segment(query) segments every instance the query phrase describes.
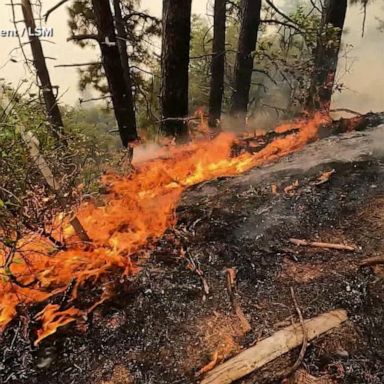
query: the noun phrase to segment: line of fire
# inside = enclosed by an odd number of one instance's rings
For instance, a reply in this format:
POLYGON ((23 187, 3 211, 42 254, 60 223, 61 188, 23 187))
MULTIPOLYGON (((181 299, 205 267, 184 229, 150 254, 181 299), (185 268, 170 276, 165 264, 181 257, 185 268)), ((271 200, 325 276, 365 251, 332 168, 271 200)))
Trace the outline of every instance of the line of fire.
POLYGON ((10 0, 0 4, 0 338, 0 384, 32 384, 376 384, 384 383, 384 91, 383 60, 384 6, 380 0, 10 0))

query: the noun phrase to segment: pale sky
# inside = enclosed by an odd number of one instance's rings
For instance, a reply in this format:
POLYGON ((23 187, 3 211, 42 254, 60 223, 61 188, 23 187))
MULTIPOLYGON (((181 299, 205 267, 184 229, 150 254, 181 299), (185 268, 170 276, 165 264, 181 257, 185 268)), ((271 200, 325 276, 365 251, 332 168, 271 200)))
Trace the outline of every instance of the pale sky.
MULTIPOLYGON (((362 14, 359 6, 349 7, 346 23, 346 32, 343 37, 344 46, 348 45, 348 55, 347 60, 342 56, 339 67, 339 80, 341 79, 347 89, 341 94, 334 95, 333 107, 346 107, 364 112, 371 110, 375 111, 384 110, 384 74, 382 69, 384 60, 384 34, 377 31, 377 17, 384 17, 384 7, 380 1, 370 6, 368 10, 366 33, 362 39, 361 34, 362 14)), ((65 42, 69 34, 67 23, 67 14, 66 7, 64 6, 50 16, 47 26, 54 28, 54 37, 50 39, 54 44, 44 43, 45 55, 57 59, 48 61, 52 82, 60 87, 61 102, 69 104, 75 103, 81 95, 78 90, 78 76, 76 68, 55 68, 53 65, 94 61, 98 60, 99 53, 98 49, 82 49, 69 42, 65 42)), ((32 76, 26 68, 19 51, 13 51, 9 57, 9 53, 18 45, 17 38, 0 37, 0 78, 4 78, 15 86, 23 79, 32 80, 32 76), (9 58, 19 61, 17 63, 11 62, 9 58)), ((0 30, 13 29, 10 6, 6 5, 10 0, 0 0, 0 30)), ((160 16, 162 0, 142 0, 142 8, 150 11, 153 15, 160 16)), ((193 12, 203 14, 210 13, 212 0, 193 0, 193 12)), ((56 4, 58 0, 43 0, 43 11, 56 4)), ((16 17, 21 20, 21 11, 16 17)), ((20 22, 19 27, 23 27, 20 22)))

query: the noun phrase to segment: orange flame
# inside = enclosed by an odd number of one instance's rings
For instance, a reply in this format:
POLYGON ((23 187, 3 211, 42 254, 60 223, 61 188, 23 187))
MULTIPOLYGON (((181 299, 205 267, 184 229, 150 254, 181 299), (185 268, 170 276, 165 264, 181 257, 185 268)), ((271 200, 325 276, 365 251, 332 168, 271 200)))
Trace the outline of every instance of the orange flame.
MULTIPOLYGON (((8 278, 5 268, 0 267, 0 276, 5 276, 0 282, 0 330, 4 328, 16 314, 18 305, 44 301, 53 295, 64 291, 67 285, 75 278, 76 284, 72 295, 77 295, 77 288, 85 282, 91 280, 95 281, 113 267, 118 268, 127 275, 137 272, 138 266, 131 263, 130 256, 141 249, 149 240, 159 238, 167 228, 177 223, 174 211, 181 194, 185 188, 200 182, 220 176, 233 176, 302 148, 308 142, 316 139, 319 125, 328 120, 322 116, 317 114, 313 120, 285 125, 281 129, 285 131, 291 128, 300 128, 296 134, 276 139, 256 154, 244 153, 237 157, 231 159, 231 149, 235 136, 224 132, 212 140, 198 140, 181 147, 170 147, 168 157, 152 160, 136 165, 136 172, 132 175, 123 177, 115 174, 105 175, 102 180, 108 190, 103 207, 90 203, 83 204, 78 211, 77 215, 93 242, 92 249, 85 249, 79 243, 73 242, 68 249, 54 253, 50 242, 35 235, 27 236, 19 245, 19 250, 16 257, 20 262, 10 264, 10 272, 23 286, 15 284, 8 278)), ((43 327, 38 336, 37 343, 61 326, 70 323, 80 312, 74 308, 61 312, 58 306, 48 305, 39 317, 43 327)), ((67 241, 75 239, 70 226, 62 226, 61 232, 67 241)), ((4 265, 6 257, 5 250, 0 250, 0 266, 4 265)))
POLYGON ((74 308, 70 308, 64 311, 60 311, 60 305, 48 304, 43 310, 36 315, 35 320, 41 320, 43 324, 42 328, 37 332, 38 336, 34 343, 36 347, 43 339, 56 332, 57 329, 75 320, 74 316, 80 314, 80 311, 74 308))

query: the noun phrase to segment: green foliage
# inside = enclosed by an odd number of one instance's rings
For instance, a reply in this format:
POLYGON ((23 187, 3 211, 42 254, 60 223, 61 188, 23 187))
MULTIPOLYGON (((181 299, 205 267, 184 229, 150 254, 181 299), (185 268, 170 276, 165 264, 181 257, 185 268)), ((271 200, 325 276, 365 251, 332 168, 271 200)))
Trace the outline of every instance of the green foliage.
POLYGON ((208 106, 211 55, 210 57, 212 42, 212 31, 206 19, 200 16, 193 15, 192 19, 191 34, 190 59, 189 78, 189 105, 190 113, 192 113, 199 108, 208 106))
MULTIPOLYGON (((313 52, 317 43, 317 32, 321 22, 321 16, 315 12, 309 12, 308 7, 299 3, 288 15, 296 29, 276 24, 262 24, 260 28, 254 64, 255 71, 253 75, 250 93, 249 116, 263 115, 276 117, 276 109, 270 108, 269 105, 276 106, 278 110, 286 110, 285 117, 290 117, 302 108, 313 69, 313 52)), ((192 23, 190 75, 189 95, 190 99, 190 113, 194 112, 196 108, 208 105, 210 73, 210 56, 212 40, 212 30, 209 20, 199 16, 193 16, 192 23)), ((232 88, 233 75, 238 41, 240 23, 238 22, 239 10, 234 3, 227 12, 225 82, 223 109, 224 113, 229 110, 232 88)), ((269 16, 270 11, 267 7, 265 18, 280 20, 277 16, 269 16)))
POLYGON ((68 146, 58 146, 51 133, 51 127, 46 122, 46 117, 39 100, 31 100, 6 87, 4 92, 8 99, 19 101, 6 111, 0 109, 0 244, 11 249, 27 230, 46 231, 55 213, 74 208, 80 199, 78 185, 84 185, 82 193, 86 194, 97 192, 99 175, 121 157, 119 139, 108 132, 115 129, 115 121, 112 112, 100 109, 62 108, 68 146), (56 191, 50 189, 29 149, 25 139, 26 135, 37 145, 41 154, 55 178, 60 184, 60 189, 56 191))
MULTIPOLYGON (((281 20, 284 24, 269 25, 265 30, 259 41, 255 58, 255 67, 257 71, 253 80, 254 84, 259 84, 259 94, 255 93, 254 98, 257 102, 259 109, 266 111, 270 114, 276 114, 276 110, 269 106, 277 107, 277 111, 284 110, 283 117, 290 118, 303 109, 313 69, 313 52, 317 44, 318 36, 317 32, 321 21, 321 15, 315 11, 308 9, 308 5, 299 4, 287 15, 291 22, 286 24, 286 20, 281 20)), ((270 17, 279 20, 275 15, 270 17)))
MULTIPOLYGON (((158 96, 160 85, 158 78, 160 71, 157 71, 159 64, 152 51, 151 42, 160 36, 160 21, 156 18, 151 16, 144 11, 139 11, 140 2, 136 0, 122 0, 121 4, 127 37, 127 42, 133 88, 133 95, 136 108, 137 122, 142 135, 144 130, 151 136, 156 134, 155 126, 159 115, 158 96), (147 73, 148 68, 152 68, 157 74, 153 76, 147 73)), ((69 27, 72 35, 97 34, 92 7, 90 0, 74 0, 69 9, 69 27)), ((94 88, 102 95, 108 95, 109 91, 102 63, 95 63, 79 69, 79 88, 83 91, 90 87, 94 88)), ((74 40, 74 43, 82 47, 89 46, 95 47, 95 40, 74 40)))
MULTIPOLYGON (((123 20, 124 18, 127 37, 127 44, 129 47, 129 57, 131 66, 136 67, 150 66, 153 62, 153 58, 150 43, 152 39, 160 35, 160 21, 144 12, 138 12, 140 2, 137 0, 121 0, 123 20)), ((97 30, 94 19, 91 0, 74 0, 68 9, 69 15, 69 20, 68 24, 72 36, 83 35, 93 35, 97 34, 97 30)), ((101 63, 96 63, 79 70, 80 77, 79 84, 80 89, 83 90, 88 86, 92 87, 103 94, 107 94, 108 90, 103 69, 101 63)), ((81 40, 74 39, 73 42, 82 47, 96 47, 95 41, 91 39, 81 40)), ((145 79, 142 73, 136 73, 133 77, 134 83, 140 87, 145 79)))
POLYGON ((73 185, 84 185, 83 193, 92 193, 97 190, 100 174, 115 164, 121 158, 121 146, 117 131, 116 123, 113 111, 97 107, 86 108, 74 107, 64 111, 63 117, 66 133, 70 138, 70 146, 69 150, 72 155, 75 162, 77 171, 73 185))
MULTIPOLYGON (((319 11, 321 4, 320 0, 314 0, 315 7, 306 2, 295 2, 289 5, 286 19, 265 4, 262 18, 276 21, 276 23, 261 23, 257 46, 254 56, 254 70, 250 93, 249 116, 266 116, 267 120, 271 117, 271 125, 277 117, 289 118, 303 110, 311 79, 314 73, 314 53, 320 41, 329 46, 336 42, 337 29, 322 25, 322 16, 319 11)), ((141 136, 156 137, 158 133, 158 121, 160 117, 159 97, 160 93, 160 66, 159 57, 152 54, 147 42, 159 34, 159 26, 155 20, 148 20, 144 13, 137 12, 138 2, 131 0, 123 1, 125 18, 131 46, 130 52, 137 120, 141 136), (139 30, 138 26, 140 22, 147 26, 139 30), (138 68, 148 70, 151 74, 141 72, 138 68)), ((212 30, 211 19, 194 15, 192 21, 189 79, 189 97, 190 115, 201 107, 207 107, 209 95, 212 30)), ((239 31, 239 1, 233 1, 227 8, 225 85, 223 105, 223 112, 228 111, 232 92, 232 85, 239 31)), ((72 33, 96 33, 88 1, 76 0, 70 10, 72 33)), ((104 74, 100 63, 81 70, 80 86, 82 90, 91 85, 103 94, 108 92, 104 74)))

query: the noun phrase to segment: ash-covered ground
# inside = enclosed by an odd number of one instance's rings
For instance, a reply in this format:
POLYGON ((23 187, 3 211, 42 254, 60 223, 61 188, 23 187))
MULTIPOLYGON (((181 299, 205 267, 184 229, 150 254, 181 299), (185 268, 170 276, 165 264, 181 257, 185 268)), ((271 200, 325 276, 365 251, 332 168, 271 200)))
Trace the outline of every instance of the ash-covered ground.
MULTIPOLYGON (((384 247, 384 125, 364 132, 354 132, 325 139, 309 145, 305 149, 275 163, 233 178, 216 179, 199 185, 186 191, 178 208, 178 225, 167 232, 162 239, 150 247, 150 258, 139 275, 126 281, 116 274, 105 277, 101 284, 111 280, 112 298, 100 306, 84 321, 61 328, 56 334, 44 340, 38 348, 32 345, 38 325, 33 322, 33 316, 40 308, 21 309, 20 314, 1 336, 0 383, 120 384, 127 383, 153 384, 172 383, 194 383, 199 381, 198 371, 216 355, 219 362, 226 359, 298 319, 290 294, 290 287, 294 287, 299 305, 306 319, 338 307, 348 310, 349 320, 344 325, 312 342, 306 352, 303 367, 315 376, 326 376, 338 383, 384 383, 384 267, 360 267, 361 259, 382 254, 384 247), (234 312, 228 292, 226 271, 229 267, 237 270, 236 298, 252 330, 246 333, 240 319, 234 312), (353 245, 358 251, 352 252, 295 246, 288 241, 291 236, 295 238, 353 245), (328 181, 319 183, 321 173, 335 169, 328 181)), ((280 383, 282 371, 294 363, 300 351, 294 350, 238 383, 280 383)), ((97 287, 83 287, 77 306, 89 307, 97 287)))

